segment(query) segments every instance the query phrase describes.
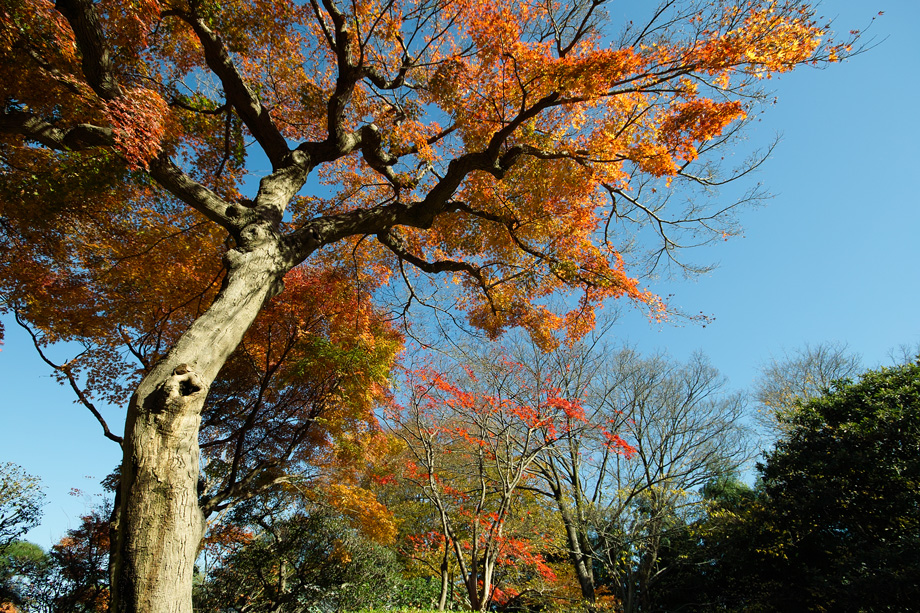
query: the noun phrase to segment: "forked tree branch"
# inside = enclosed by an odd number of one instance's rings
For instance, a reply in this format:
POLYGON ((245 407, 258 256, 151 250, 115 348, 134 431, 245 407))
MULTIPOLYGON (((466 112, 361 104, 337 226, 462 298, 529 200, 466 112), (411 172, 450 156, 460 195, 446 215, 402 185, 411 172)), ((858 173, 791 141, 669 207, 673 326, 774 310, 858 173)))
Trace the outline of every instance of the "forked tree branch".
POLYGON ((207 188, 189 177, 165 155, 161 155, 150 162, 148 172, 156 181, 173 195, 201 213, 210 220, 222 226, 235 236, 254 216, 251 208, 239 203, 229 203, 207 188))

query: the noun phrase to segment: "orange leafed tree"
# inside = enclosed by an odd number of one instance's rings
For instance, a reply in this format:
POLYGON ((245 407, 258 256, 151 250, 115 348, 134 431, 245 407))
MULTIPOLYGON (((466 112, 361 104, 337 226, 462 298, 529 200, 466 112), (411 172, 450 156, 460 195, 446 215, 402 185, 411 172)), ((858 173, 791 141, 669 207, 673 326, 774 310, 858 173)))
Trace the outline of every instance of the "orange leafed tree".
POLYGON ((457 284, 470 322, 494 335, 520 325, 545 342, 561 327, 577 335, 592 327, 592 310, 605 299, 624 296, 658 311, 662 304, 639 286, 618 250, 644 224, 662 233, 654 258, 670 257, 686 232, 698 242, 725 232, 715 211, 673 206, 665 194, 683 184, 710 187, 722 182, 709 163, 713 150, 729 142, 757 98, 756 81, 802 64, 836 60, 848 47, 833 43, 807 3, 795 0, 671 1, 623 29, 604 13, 604 2, 381 0, 242 1, 180 0, 8 0, 0 10, 0 170, 0 303, 51 339, 74 339, 110 349, 114 337, 158 346, 137 382, 121 369, 125 362, 114 350, 101 348, 84 375, 129 391, 121 484, 112 561, 112 603, 115 611, 189 611, 194 560, 205 525, 198 497, 199 425, 208 390, 265 304, 284 289, 285 275, 305 264, 346 266, 357 283, 373 286, 394 276, 412 283, 414 275, 434 275, 457 284), (574 290, 580 299, 567 314, 551 312, 544 299, 559 290, 574 290), (182 318, 148 307, 161 294, 187 296, 182 318), (149 338, 151 312, 170 333, 149 338))
POLYGON ((63 607, 90 611, 108 611, 108 592, 105 579, 106 564, 109 554, 109 537, 107 519, 103 513, 94 513, 81 519, 81 527, 68 531, 68 535, 52 548, 52 556, 57 561, 63 576, 74 586, 64 600, 72 600, 63 607))
POLYGON ((402 343, 400 338, 372 306, 367 295, 336 271, 311 271, 302 266, 285 276, 286 294, 269 301, 211 386, 199 436, 201 452, 208 465, 198 504, 206 516, 223 510, 239 501, 283 485, 329 489, 331 480, 341 487, 350 464, 361 462, 362 440, 372 438, 377 426, 373 408, 386 397, 387 377, 402 343), (342 445, 352 450, 343 454, 342 445))
POLYGON ((519 363, 505 362, 498 365, 498 374, 481 382, 469 370, 459 383, 452 376, 427 366, 407 373, 409 399, 405 406, 394 403, 387 410, 387 420, 393 434, 405 443, 407 462, 397 471, 400 481, 415 495, 421 495, 435 512, 438 532, 410 536, 410 542, 420 554, 442 553, 440 609, 444 609, 448 592, 448 559, 453 558, 470 608, 481 612, 510 595, 511 587, 502 583, 500 568, 510 566, 525 567, 551 584, 557 578, 538 550, 553 539, 528 525, 527 493, 542 455, 562 438, 604 429, 587 421, 580 403, 560 397, 558 389, 524 381, 519 363))

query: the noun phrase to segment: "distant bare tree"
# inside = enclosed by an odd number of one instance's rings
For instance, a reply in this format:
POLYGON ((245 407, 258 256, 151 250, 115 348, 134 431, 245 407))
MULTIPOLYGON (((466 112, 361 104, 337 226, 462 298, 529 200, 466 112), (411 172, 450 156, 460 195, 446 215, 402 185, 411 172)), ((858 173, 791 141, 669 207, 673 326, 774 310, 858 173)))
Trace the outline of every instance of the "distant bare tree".
POLYGON ((781 359, 773 358, 761 367, 761 374, 755 385, 754 395, 760 406, 756 420, 770 435, 777 436, 783 434, 786 422, 781 417, 788 414, 797 404, 824 394, 835 380, 854 378, 864 370, 861 355, 852 351, 846 343, 832 342, 823 342, 816 345, 807 345, 790 353, 785 353, 781 359))
POLYGON ((607 575, 605 581, 617 596, 625 613, 649 609, 651 589, 669 569, 658 557, 671 531, 681 529, 687 521, 702 512, 704 502, 700 494, 702 486, 717 478, 733 474, 752 457, 749 432, 742 422, 745 412, 744 395, 728 390, 727 381, 702 353, 696 353, 682 364, 663 354, 645 357, 630 349, 624 349, 613 355, 606 384, 595 388, 611 428, 636 449, 631 456, 609 456, 598 468, 598 478, 602 480, 604 493, 596 499, 591 528, 595 535, 595 555, 607 575))
MULTIPOLYGON (((528 470, 537 478, 523 486, 552 500, 564 527, 570 559, 585 600, 595 601, 597 587, 603 583, 612 589, 626 612, 639 610, 656 578, 664 571, 657 554, 669 530, 678 526, 671 520, 695 515, 702 503, 698 488, 717 477, 730 474, 751 457, 747 430, 741 423, 745 407, 743 395, 728 391, 726 381, 701 353, 681 364, 663 353, 645 357, 633 349, 610 350, 603 345, 603 331, 578 343, 563 343, 547 354, 523 336, 503 348, 515 363, 522 365, 534 387, 551 388, 557 396, 582 404, 586 428, 573 428, 542 449, 528 470), (594 575, 601 568, 604 577, 594 575)), ((487 369, 499 361, 495 357, 472 360, 476 369, 487 369)))
POLYGON ((891 361, 891 365, 898 366, 916 361, 920 356, 920 339, 913 344, 907 343, 900 344, 895 348, 889 350, 888 355, 891 361))

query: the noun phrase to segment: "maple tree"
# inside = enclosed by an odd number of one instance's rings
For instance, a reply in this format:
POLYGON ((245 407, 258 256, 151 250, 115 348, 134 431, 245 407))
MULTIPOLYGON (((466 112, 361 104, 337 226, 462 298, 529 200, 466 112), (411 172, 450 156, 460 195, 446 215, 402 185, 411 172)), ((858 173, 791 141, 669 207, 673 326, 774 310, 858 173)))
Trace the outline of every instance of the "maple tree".
MULTIPOLYGON (((419 552, 442 552, 440 609, 444 607, 448 585, 449 559, 455 564, 471 610, 481 611, 516 594, 511 585, 500 585, 501 567, 530 568, 533 574, 552 584, 557 578, 540 551, 552 546, 553 534, 539 531, 529 512, 527 486, 540 456, 560 440, 591 429, 578 402, 560 397, 557 389, 522 379, 522 366, 505 360, 479 380, 468 368, 460 382, 455 382, 441 370, 427 366, 407 373, 410 397, 406 405, 392 405, 386 418, 394 435, 405 442, 408 458, 400 472, 400 478, 426 499, 437 514, 427 531, 409 538, 419 552)), ((620 442, 613 434, 610 440, 620 442)))
MULTIPOLYGON (((330 267, 321 272, 302 267, 286 275, 286 302, 275 298, 263 310, 212 385, 199 432, 202 466, 197 489, 199 509, 209 522, 206 543, 238 533, 238 527, 227 523, 226 512, 238 503, 274 494, 279 487, 292 486, 325 498, 330 505, 366 528, 368 533, 392 531, 386 510, 376 502, 373 494, 357 484, 350 472, 352 464, 369 461, 368 453, 375 453, 373 408, 384 393, 383 386, 402 341, 369 303, 368 295, 347 276, 330 267)), ((149 369, 176 320, 186 317, 189 300, 180 294, 162 294, 138 313, 152 326, 134 339, 114 338, 114 346, 96 345, 64 364, 53 364, 42 348, 48 341, 22 322, 17 312, 17 320, 32 334, 41 356, 57 370, 58 377, 69 383, 102 424, 105 434, 120 442, 121 438, 113 434, 90 398, 97 389, 92 380, 80 387, 76 374, 99 363, 99 355, 116 355, 117 344, 126 344, 125 354, 140 361, 139 374, 149 369)), ((106 384, 102 389, 110 399, 117 394, 118 388, 106 384)), ((107 489, 115 490, 118 474, 106 480, 107 489)), ((201 278, 203 288, 213 285, 213 279, 206 275, 201 278)), ((246 525, 246 520, 235 515, 233 521, 246 525)))
POLYGON ((108 509, 102 508, 82 517, 79 527, 69 530, 64 538, 51 549, 50 556, 61 582, 67 587, 55 599, 55 610, 66 611, 104 612, 109 610, 108 568, 110 549, 109 514, 108 509))
MULTIPOLYGON (((396 0, 215 2, 204 0, 57 0, 13 0, 0 9, 0 89, 4 97, 0 126, 0 273, 3 311, 14 309, 47 340, 78 340, 90 343, 95 360, 83 364, 85 378, 116 400, 130 394, 124 438, 124 455, 112 561, 112 603, 117 611, 189 611, 195 555, 206 525, 199 501, 199 422, 212 383, 268 300, 283 291, 286 275, 304 263, 346 263, 357 283, 375 287, 393 275, 440 274, 458 284, 470 322, 494 335, 520 325, 548 343, 553 328, 581 334, 593 324, 593 308, 609 297, 626 296, 658 312, 663 306, 629 275, 616 243, 629 239, 628 223, 647 223, 663 234, 653 258, 672 257, 682 231, 715 239, 725 231, 716 212, 673 208, 665 194, 678 182, 710 188, 722 182, 707 161, 733 135, 757 98, 756 81, 805 63, 837 60, 848 46, 832 43, 807 2, 767 0, 704 3, 668 1, 645 22, 630 25, 617 39, 607 31, 601 1, 557 3, 515 0, 493 3, 396 0), (567 313, 552 313, 540 300, 566 287, 579 290, 579 302, 567 313), (156 345, 137 377, 115 346, 156 345)), ((59 371, 67 382, 75 370, 65 363, 59 371)))
POLYGON ((372 409, 386 394, 384 387, 402 340, 370 305, 368 296, 336 272, 313 273, 300 269, 286 275, 286 299, 269 302, 211 387, 200 433, 200 446, 206 465, 199 504, 205 514, 220 512, 233 504, 286 483, 323 489, 328 497, 347 507, 349 497, 370 495, 363 506, 373 508, 372 495, 345 479, 348 465, 373 449, 372 439, 377 425, 372 409))
MULTIPOLYGON (((520 493, 532 497, 541 514, 555 518, 556 556, 567 558, 572 585, 582 600, 603 605, 612 599, 626 611, 648 608, 652 585, 671 568, 658 556, 675 530, 683 529, 684 519, 698 513, 705 504, 698 490, 706 483, 733 471, 750 458, 747 431, 742 424, 744 397, 726 389, 726 382, 700 353, 681 364, 664 354, 645 356, 630 348, 614 350, 602 342, 613 328, 614 319, 581 340, 561 343, 551 351, 544 351, 531 340, 515 334, 488 348, 467 352, 463 360, 471 375, 463 390, 474 389, 527 405, 577 408, 576 412, 547 413, 544 427, 532 434, 539 442, 526 462, 515 505, 522 505, 520 493)), ((413 412, 411 447, 419 447, 424 423, 431 448, 421 465, 439 464, 436 474, 453 489, 472 489, 457 467, 457 455, 441 430, 470 422, 474 410, 450 412, 445 405, 452 401, 435 396, 434 407, 413 412)), ((509 426, 500 429, 477 427, 476 432, 486 431, 522 452, 527 431, 509 426)))

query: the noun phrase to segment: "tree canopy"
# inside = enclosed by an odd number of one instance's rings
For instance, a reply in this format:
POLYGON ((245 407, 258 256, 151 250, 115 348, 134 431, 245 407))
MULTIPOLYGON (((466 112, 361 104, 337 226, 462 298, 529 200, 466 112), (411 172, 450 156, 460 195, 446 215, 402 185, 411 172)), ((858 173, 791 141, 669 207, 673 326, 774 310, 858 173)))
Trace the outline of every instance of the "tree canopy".
MULTIPOLYGON (((920 570, 920 514, 920 459, 916 452, 920 443, 920 363, 865 373, 856 383, 838 382, 827 394, 803 404, 788 420, 792 432, 766 458, 762 470, 767 517, 778 530, 771 552, 789 561, 787 569, 795 578, 800 602, 813 602, 843 610, 911 607, 920 593, 915 578, 920 570)), ((786 584, 788 599, 796 597, 786 584)))
POLYGON ((0 552, 40 522, 44 497, 38 477, 29 474, 21 467, 11 462, 0 465, 0 552))
MULTIPOLYGON (((404 281, 409 304, 420 276, 440 275, 460 291, 458 304, 472 324, 493 335, 519 325, 549 345, 554 328, 580 335, 593 325, 593 310, 606 298, 627 297, 659 313, 664 305, 637 283, 636 275, 674 257, 677 249, 734 231, 727 206, 706 207, 705 192, 757 165, 720 173, 718 157, 760 100, 758 81, 803 64, 834 61, 849 51, 848 44, 833 42, 807 2, 768 0, 665 2, 647 18, 620 27, 609 21, 602 1, 560 3, 526 0, 494 2, 406 0, 212 2, 208 0, 13 0, 0 9, 0 171, 0 311, 14 310, 41 343, 76 339, 88 348, 78 359, 54 366, 70 385, 127 404, 125 435, 107 434, 124 448, 114 542, 112 600, 118 610, 190 610, 194 556, 212 509, 198 499, 200 426, 211 385, 270 299, 298 304, 297 292, 282 292, 302 274, 315 281, 336 268, 364 300, 391 278, 404 281), (642 226, 659 238, 645 260, 623 257, 642 226), (564 289, 577 291, 578 301, 557 313, 545 306, 547 296, 564 289), (669 199, 677 185, 700 189, 703 199, 669 199)), ((273 371, 272 352, 265 349, 265 371, 273 371)))

